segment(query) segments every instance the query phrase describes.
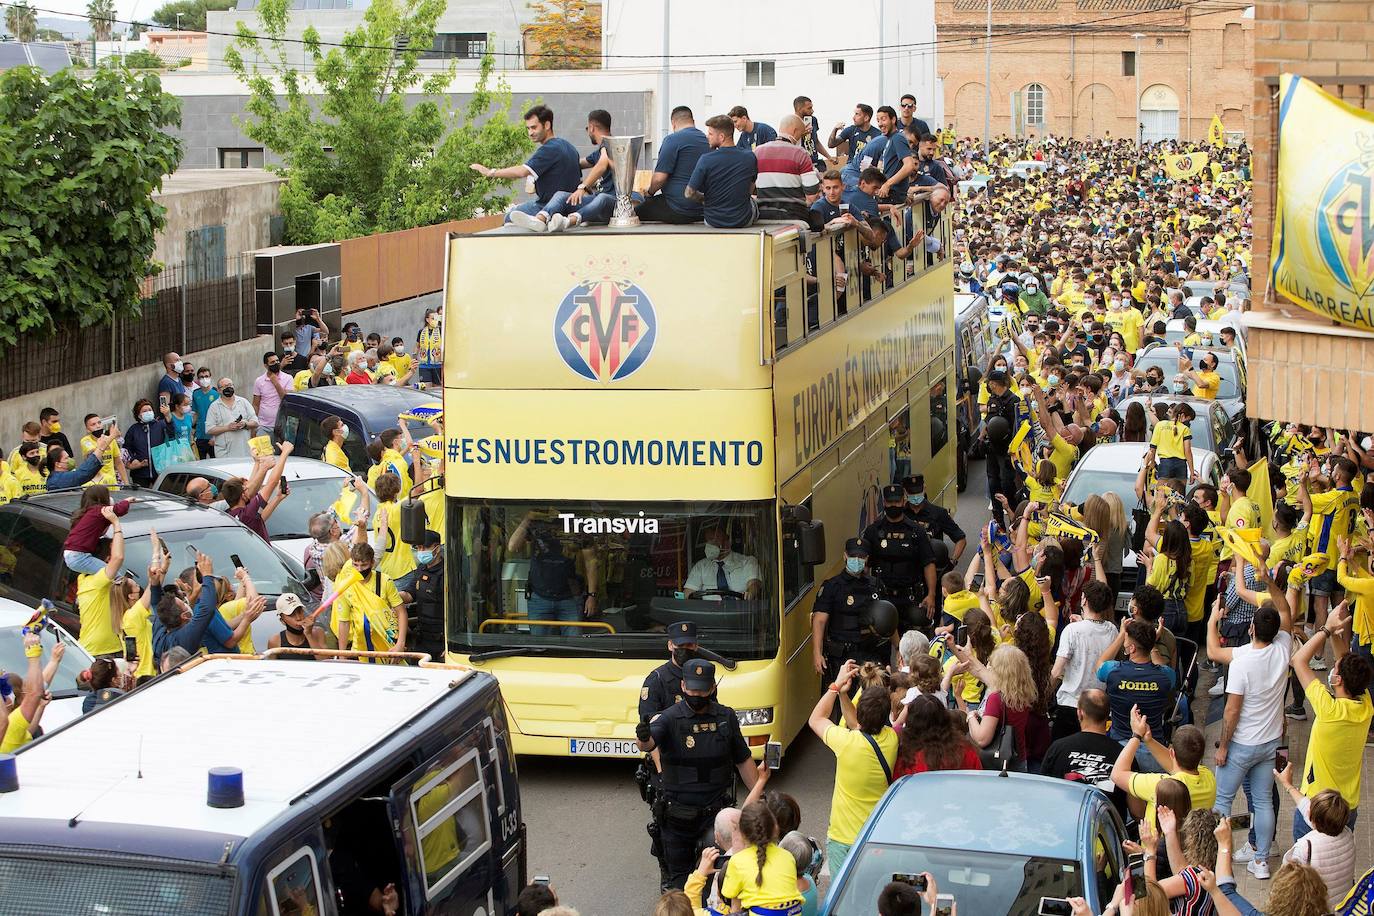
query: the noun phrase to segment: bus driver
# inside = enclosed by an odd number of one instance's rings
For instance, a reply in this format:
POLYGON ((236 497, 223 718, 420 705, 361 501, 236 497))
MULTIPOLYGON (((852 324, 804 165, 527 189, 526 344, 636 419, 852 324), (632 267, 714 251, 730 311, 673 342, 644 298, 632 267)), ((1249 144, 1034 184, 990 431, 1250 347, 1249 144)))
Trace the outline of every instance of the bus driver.
POLYGON ((705 531, 705 558, 694 563, 682 588, 684 598, 691 598, 696 592, 707 592, 717 600, 732 595, 751 599, 758 599, 762 586, 757 558, 732 553, 729 533, 723 523, 717 523, 705 531))

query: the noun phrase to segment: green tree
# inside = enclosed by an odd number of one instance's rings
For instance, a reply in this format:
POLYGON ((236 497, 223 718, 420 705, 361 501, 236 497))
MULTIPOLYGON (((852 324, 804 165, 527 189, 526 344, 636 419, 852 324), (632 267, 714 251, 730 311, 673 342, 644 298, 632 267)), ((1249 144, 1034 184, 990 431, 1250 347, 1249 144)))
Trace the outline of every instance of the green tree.
POLYGON ((20 0, 5 7, 5 23, 6 29, 18 42, 31 42, 35 40, 37 32, 36 11, 26 0, 20 0))
POLYGON ((258 34, 239 22, 239 37, 225 55, 228 66, 249 88, 248 116, 239 127, 281 159, 286 182, 280 195, 288 244, 312 244, 472 217, 478 210, 495 211, 509 202, 509 183, 482 178, 468 168, 472 162, 509 163, 521 160, 531 147, 522 125, 510 122, 510 90, 499 80, 493 89, 492 57, 483 58, 472 98, 460 112, 444 96, 456 73, 456 64, 421 66, 422 52, 433 47, 436 22, 447 0, 372 0, 361 25, 336 46, 325 49, 313 27, 304 32, 307 79, 288 59, 292 44, 285 42, 288 0, 261 0, 258 34))
POLYGON ((526 29, 526 34, 536 45, 532 53, 531 69, 594 69, 600 66, 601 7, 590 8, 586 0, 545 0, 534 5, 535 17, 526 29))
POLYGON ((92 37, 94 41, 109 41, 112 36, 115 16, 113 0, 89 0, 86 10, 87 17, 90 21, 92 29, 92 37))
POLYGON ((161 269, 152 259, 156 233, 163 227, 165 210, 150 197, 181 159, 181 142, 165 131, 180 121, 180 100, 162 91, 158 77, 118 68, 97 70, 84 78, 68 68, 49 76, 34 68, 19 67, 0 74, 0 341, 12 345, 24 333, 48 335, 140 313, 140 282, 161 269))
POLYGON ((190 31, 204 31, 207 27, 206 11, 221 11, 234 9, 236 0, 174 0, 159 7, 152 15, 152 21, 166 29, 180 29, 190 31))
POLYGON ((36 39, 42 42, 61 42, 66 39, 59 31, 52 29, 42 28, 37 30, 36 39))
POLYGON ((122 65, 131 69, 176 69, 187 65, 191 62, 189 58, 183 58, 179 60, 170 62, 145 49, 137 49, 121 57, 119 61, 122 65))

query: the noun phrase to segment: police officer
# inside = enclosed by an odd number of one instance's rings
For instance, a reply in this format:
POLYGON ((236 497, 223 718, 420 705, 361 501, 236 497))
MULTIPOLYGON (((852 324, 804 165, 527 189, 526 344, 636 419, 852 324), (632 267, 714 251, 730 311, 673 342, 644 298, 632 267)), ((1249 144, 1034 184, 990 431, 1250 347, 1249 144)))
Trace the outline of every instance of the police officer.
POLYGON ((412 547, 417 565, 409 595, 402 596, 413 602, 410 612, 410 641, 415 651, 428 652, 435 661, 444 661, 444 569, 439 533, 426 529, 419 543, 412 547))
POLYGON ((908 504, 906 509, 908 516, 923 526, 930 539, 936 558, 937 573, 942 574, 957 566, 967 545, 967 536, 947 509, 927 499, 924 477, 920 473, 904 477, 901 482, 908 504), (952 553, 943 545, 946 538, 954 544, 952 553))
POLYGON ((813 661, 816 672, 825 678, 824 684, 833 682, 845 660, 872 661, 884 665, 890 663, 895 620, 890 622, 885 637, 873 625, 874 605, 889 603, 880 600, 883 586, 867 572, 868 548, 861 538, 851 538, 845 542, 845 569, 822 583, 814 604, 812 614, 813 661))
POLYGON ((986 459, 985 463, 988 480, 988 496, 993 506, 993 515, 997 522, 1005 528, 1010 524, 1010 520, 1004 519, 1000 501, 996 498, 998 494, 1004 495, 1011 504, 1015 505, 1021 483, 1012 464, 1008 448, 1017 428, 1018 414, 1016 395, 1011 393, 1007 373, 995 369, 985 378, 989 394, 984 431, 987 439, 986 459))
MULTIPOLYGON (((670 659, 652 671, 645 679, 639 696, 639 719, 641 724, 647 724, 657 715, 683 700, 682 686, 683 665, 694 657, 698 647, 696 623, 688 621, 671 624, 666 629, 670 659)), ((654 807, 661 788, 657 754, 647 754, 641 761, 635 776, 645 802, 654 807)), ((661 884, 666 888, 668 881, 667 861, 663 854, 660 827, 656 819, 649 827, 651 839, 651 854, 660 861, 661 884)))
POLYGON ((661 767, 661 792, 653 810, 661 838, 669 888, 682 888, 689 873, 696 864, 700 847, 709 840, 716 813, 733 802, 733 772, 738 771, 747 788, 752 788, 759 775, 733 709, 716 702, 715 665, 703 659, 691 659, 683 666, 681 684, 682 700, 635 729, 639 747, 644 753, 658 751, 661 767))
POLYGON ((861 539, 869 552, 871 572, 886 588, 886 597, 896 605, 904 623, 919 629, 929 629, 932 625, 936 586, 935 560, 927 533, 923 527, 908 517, 906 496, 902 485, 889 485, 882 488, 884 517, 865 528, 861 539))

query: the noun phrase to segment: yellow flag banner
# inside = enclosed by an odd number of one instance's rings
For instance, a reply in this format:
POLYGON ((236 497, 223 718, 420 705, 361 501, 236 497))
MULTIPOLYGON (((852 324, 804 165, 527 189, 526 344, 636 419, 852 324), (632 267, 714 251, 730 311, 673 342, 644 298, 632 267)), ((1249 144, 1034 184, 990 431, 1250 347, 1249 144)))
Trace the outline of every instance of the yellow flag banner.
POLYGON ((1224 127, 1220 118, 1214 114, 1211 120, 1208 131, 1208 141, 1210 145, 1219 148, 1225 146, 1225 138, 1224 127))
POLYGON ((1163 158, 1164 169, 1169 178, 1177 180, 1193 177, 1201 173, 1209 159, 1208 154, 1204 152, 1196 152, 1187 154, 1166 154, 1163 158))
POLYGON ((1271 254, 1270 287, 1301 307, 1346 325, 1367 331, 1374 330, 1374 206, 1369 190, 1374 178, 1374 114, 1357 108, 1321 90, 1314 82, 1286 73, 1280 82, 1278 191, 1271 254))
POLYGON ((1273 491, 1270 478, 1270 466, 1267 458, 1262 458, 1252 463, 1248 468, 1251 478, 1250 486, 1247 488, 1246 495, 1258 508, 1261 524, 1259 530, 1263 532, 1265 537, 1272 538, 1274 534, 1272 523, 1274 509, 1273 500, 1273 491))
POLYGON ((1241 535, 1237 529, 1230 528, 1223 526, 1216 526, 1214 530, 1226 546, 1236 555, 1242 558, 1252 566, 1258 569, 1263 563, 1256 550, 1255 545, 1241 535))

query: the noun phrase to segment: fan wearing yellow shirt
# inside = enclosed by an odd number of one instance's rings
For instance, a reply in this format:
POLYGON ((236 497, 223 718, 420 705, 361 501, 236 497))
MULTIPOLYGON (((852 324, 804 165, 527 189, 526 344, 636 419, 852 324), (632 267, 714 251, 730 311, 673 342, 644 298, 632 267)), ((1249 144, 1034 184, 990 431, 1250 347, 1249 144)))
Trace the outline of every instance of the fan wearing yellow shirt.
POLYGON ((1171 406, 1169 410, 1170 419, 1156 423, 1151 435, 1149 450, 1155 465, 1157 478, 1172 478, 1191 481, 1196 476, 1192 450, 1192 433, 1190 423, 1195 415, 1190 405, 1180 403, 1171 406))
POLYGON ((349 429, 342 419, 336 416, 330 416, 321 421, 321 428, 327 439, 322 455, 322 460, 331 465, 342 470, 351 472, 349 459, 344 450, 343 445, 349 434, 349 429))
POLYGON ((778 825, 766 802, 760 799, 745 806, 741 813, 738 828, 742 837, 750 844, 730 857, 721 887, 722 897, 733 901, 735 913, 755 907, 776 909, 780 910, 801 899, 797 885, 796 859, 778 845, 774 838, 778 831, 778 825))
MULTIPOLYGON (((1225 526, 1234 530, 1254 532, 1259 529, 1261 524, 1259 507, 1246 495, 1251 483, 1251 474, 1246 470, 1233 466, 1226 473, 1221 482, 1220 491, 1220 511, 1225 520, 1225 526)), ((1223 544, 1219 559, 1224 562, 1232 557, 1231 548, 1223 544)))
POLYGON ((42 666, 42 646, 40 636, 34 632, 23 636, 24 653, 27 659, 26 672, 21 682, 14 673, 0 675, 8 679, 8 685, 13 694, 13 702, 0 739, 0 753, 12 753, 32 741, 39 729, 43 713, 49 701, 46 688, 56 674, 57 669, 66 647, 60 642, 54 645, 50 662, 46 670, 42 666))
MULTIPOLYGON (((111 487, 127 482, 127 472, 124 467, 120 448, 106 448, 103 453, 101 469, 96 476, 85 485, 101 484, 111 487)), ((91 453, 98 451, 98 440, 102 437, 103 429, 99 415, 92 413, 85 416, 86 435, 79 440, 79 448, 83 459, 91 453)))
POLYGON ((379 348, 379 358, 391 366, 395 373, 397 385, 404 386, 409 384, 415 371, 415 360, 413 356, 405 353, 404 339, 400 337, 393 337, 389 346, 385 345, 379 348))
POLYGON ((82 574, 77 577, 77 605, 81 624, 79 642, 93 657, 122 654, 122 642, 118 634, 122 627, 122 607, 117 615, 112 605, 111 594, 116 578, 120 576, 125 557, 125 547, 122 525, 117 516, 110 529, 112 533, 108 541, 102 540, 99 549, 100 553, 108 549, 108 558, 105 566, 94 574, 82 574))
POLYGON ((341 571, 335 582, 352 578, 354 570, 361 580, 345 590, 335 603, 330 623, 340 645, 358 651, 401 653, 405 651, 408 627, 407 612, 393 581, 376 567, 374 549, 366 543, 355 543, 350 550, 350 560, 341 571))
POLYGON ((1357 466, 1349 458, 1342 457, 1334 459, 1332 474, 1333 488, 1321 493, 1311 493, 1309 482, 1317 469, 1310 464, 1298 479, 1298 494, 1304 512, 1310 514, 1309 532, 1309 552, 1328 556, 1328 568, 1310 582, 1317 627, 1324 625, 1332 594, 1337 588, 1336 569, 1339 556, 1338 538, 1348 538, 1354 530, 1356 518, 1359 514, 1359 501, 1353 487, 1353 481, 1358 472, 1357 466))
POLYGON ((19 464, 16 468, 12 462, 11 467, 15 479, 23 496, 39 495, 47 491, 46 471, 42 464, 45 451, 43 444, 35 441, 22 443, 18 449, 19 464))
POLYGON ((951 571, 944 574, 941 579, 942 605, 941 626, 937 628, 937 633, 945 633, 952 634, 963 621, 967 612, 980 606, 978 595, 967 589, 964 581, 958 572, 951 571))
POLYGON ((398 498, 402 491, 400 480, 394 474, 387 472, 378 476, 373 487, 378 499, 372 522, 372 547, 378 558, 377 567, 389 578, 394 581, 399 591, 409 591, 410 580, 416 567, 413 549, 401 539, 401 510, 398 498))
POLYGON ((1191 362, 1186 356, 1179 359, 1180 374, 1192 383, 1193 394, 1197 397, 1211 401, 1217 397, 1222 381, 1217 370, 1219 363, 1217 355, 1212 352, 1205 352, 1199 360, 1197 371, 1193 371, 1191 362))
MULTIPOLYGON (((126 607, 120 615, 120 633, 125 637, 134 637, 137 664, 133 673, 136 679, 150 678, 157 673, 152 643, 152 625, 153 589, 161 587, 171 563, 171 556, 160 548, 155 531, 150 531, 152 557, 147 568, 148 586, 140 593, 134 580, 126 579, 124 585, 133 588, 132 593, 126 592, 121 602, 118 589, 111 592, 112 604, 126 607)), ((118 607, 112 607, 112 611, 118 611, 118 607)))
POLYGON ((413 484, 405 454, 415 454, 419 448, 410 440, 408 430, 390 428, 382 431, 369 447, 369 455, 375 455, 376 463, 369 470, 367 476, 368 484, 375 492, 377 480, 382 473, 391 473, 401 481, 401 494, 409 494, 413 484))
POLYGON ((1051 437, 1050 442, 1051 452, 1049 459, 1054 463, 1056 470, 1056 477, 1066 479, 1079 455, 1078 444, 1082 441, 1083 433, 1082 428, 1075 424, 1064 424, 1057 415, 1050 412, 1046 406, 1044 393, 1038 386, 1026 386, 1026 393, 1042 430, 1051 437))
MULTIPOLYGON (((240 568, 235 570, 235 576, 238 580, 237 590, 232 590, 226 577, 217 577, 213 578, 217 594, 217 612, 231 630, 235 628, 239 619, 259 597, 252 579, 247 570, 240 568)), ((250 626, 243 633, 236 646, 227 646, 232 650, 236 649, 238 654, 252 655, 256 654, 250 626)))
POLYGON ((18 481, 11 472, 7 462, 0 462, 0 506, 14 499, 18 499, 22 494, 18 481))
POLYGON ((1163 801, 1159 789, 1162 782, 1170 780, 1182 785, 1186 790, 1192 809, 1209 810, 1216 801, 1216 782, 1214 773, 1202 763, 1206 742, 1204 733, 1196 725, 1183 725, 1174 731, 1170 746, 1166 747, 1153 736, 1147 719, 1136 706, 1131 713, 1131 736, 1114 763, 1111 773, 1112 782, 1127 793, 1127 805, 1134 816, 1157 828, 1156 806, 1163 801), (1132 771, 1136 753, 1141 744, 1147 749, 1163 772, 1145 773, 1132 771))

